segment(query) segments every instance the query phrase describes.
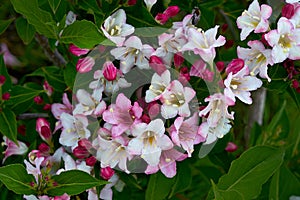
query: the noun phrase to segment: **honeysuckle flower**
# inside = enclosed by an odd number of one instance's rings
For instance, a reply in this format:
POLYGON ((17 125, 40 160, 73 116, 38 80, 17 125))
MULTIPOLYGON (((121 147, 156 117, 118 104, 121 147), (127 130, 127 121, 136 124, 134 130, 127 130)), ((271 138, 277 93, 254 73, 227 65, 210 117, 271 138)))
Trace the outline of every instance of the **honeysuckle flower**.
POLYGON ((115 104, 111 104, 106 111, 103 112, 103 120, 113 125, 112 130, 112 136, 114 137, 119 136, 123 133, 131 128, 134 124, 139 122, 142 115, 143 109, 139 106, 137 102, 136 101, 132 107, 131 102, 123 93, 120 93, 117 97, 116 102, 115 104))
POLYGON ((120 64, 120 69, 124 74, 130 71, 130 70, 135 64, 138 68, 143 69, 149 69, 149 65, 148 60, 151 55, 154 51, 154 49, 149 45, 145 44, 143 45, 140 39, 136 36, 131 36, 124 42, 125 43, 122 45, 126 47, 119 47, 111 50, 110 53, 117 59, 121 61, 120 64))
POLYGON ((293 15, 290 19, 290 21, 294 24, 295 28, 300 28, 300 3, 299 6, 295 8, 294 14, 293 15))
POLYGON ((128 145, 128 151, 133 155, 141 155, 141 158, 145 160, 149 165, 154 166, 159 164, 161 153, 163 150, 167 150, 173 148, 173 144, 169 137, 165 133, 165 129, 163 121, 160 119, 155 119, 148 124, 144 123, 140 123, 135 125, 132 129, 132 134, 135 138, 131 139, 128 145))
POLYGON ((74 115, 81 114, 88 116, 91 115, 98 117, 103 113, 106 108, 106 104, 105 101, 102 100, 102 93, 97 93, 98 96, 96 98, 95 95, 91 95, 86 91, 83 89, 79 89, 76 94, 77 99, 79 102, 75 107, 74 111, 73 112, 74 115))
POLYGON ((240 17, 237 18, 237 24, 239 29, 243 29, 242 30, 240 34, 241 41, 245 40, 248 35, 253 31, 255 32, 253 33, 261 33, 266 32, 269 28, 269 23, 268 19, 269 19, 272 13, 272 8, 268 5, 264 4, 260 6, 257 0, 254 0, 249 6, 248 10, 245 10, 240 17))
POLYGON ((244 60, 246 65, 248 66, 250 73, 251 76, 254 76, 258 74, 261 76, 259 77, 265 78, 270 82, 271 80, 268 75, 267 73, 268 67, 266 66, 270 65, 273 65, 273 63, 271 55, 271 50, 264 47, 263 43, 257 40, 253 40, 255 41, 250 41, 247 43, 250 48, 251 49, 247 48, 237 47, 237 51, 238 57, 244 60))
MULTIPOLYGON (((114 187, 117 191, 121 192, 123 189, 125 185, 125 183, 120 179, 118 175, 114 174, 108 181, 109 183, 105 185, 103 189, 101 190, 100 194, 100 199, 107 200, 112 200, 113 198, 113 192, 111 188, 114 187)), ((94 200, 98 200, 99 198, 98 198, 94 200)))
POLYGON ((109 167, 113 168, 117 166, 117 164, 119 168, 127 173, 130 173, 128 169, 127 168, 127 160, 131 160, 133 157, 128 151, 128 147, 129 138, 128 138, 124 136, 119 136, 107 138, 103 138, 103 136, 99 135, 98 134, 97 143, 98 141, 98 146, 96 156, 97 160, 100 160, 101 164, 101 168, 109 167))
POLYGON ((295 60, 300 59, 300 29, 295 28, 294 24, 286 18, 285 17, 281 17, 278 22, 277 25, 277 29, 275 30, 271 30, 269 33, 265 34, 265 38, 269 44, 273 49, 272 50, 272 58, 274 62, 274 63, 278 63, 282 62, 286 59, 289 58, 293 60, 295 60))
POLYGON ((36 166, 34 166, 26 160, 24 160, 25 166, 26 164, 26 169, 28 174, 32 174, 35 178, 37 184, 38 184, 40 179, 38 178, 42 175, 41 170, 40 168, 43 161, 44 161, 44 157, 40 157, 35 159, 33 164, 36 166))
POLYGON ((157 1, 158 0, 144 0, 145 3, 149 12, 150 12, 150 11, 152 7, 157 1))
POLYGON ((223 118, 227 119, 233 119, 233 113, 232 111, 229 115, 228 108, 228 106, 231 106, 235 104, 235 102, 233 100, 226 96, 221 93, 216 93, 212 95, 206 98, 205 97, 205 102, 209 102, 207 106, 202 110, 199 112, 199 116, 202 117, 206 116, 208 113, 207 122, 209 127, 216 127, 221 119, 223 118))
POLYGON ((78 139, 79 140, 83 138, 89 139, 87 138, 89 138, 91 134, 87 127, 89 123, 87 117, 83 115, 75 115, 73 116, 67 113, 62 113, 60 118, 62 125, 63 129, 59 139, 60 144, 70 147, 73 149, 77 146, 78 139))
POLYGON ((217 24, 214 28, 211 28, 204 32, 203 30, 197 29, 199 30, 193 29, 189 29, 188 36, 188 43, 183 46, 181 50, 183 50, 181 51, 191 50, 196 54, 200 55, 203 60, 208 63, 212 66, 212 64, 216 54, 215 47, 219 47, 225 44, 226 41, 224 36, 220 36, 216 39, 217 32, 219 27, 217 24))
POLYGON ((70 44, 69 46, 69 50, 73 55, 78 56, 84 55, 88 53, 90 50, 91 49, 84 49, 80 48, 73 44, 70 44))
POLYGON ((235 101, 235 97, 236 97, 246 104, 252 104, 252 100, 250 96, 251 95, 250 91, 254 91, 262 86, 262 81, 259 79, 253 76, 249 76, 249 70, 247 66, 244 66, 240 71, 235 74, 231 72, 229 73, 227 77, 224 81, 224 84, 226 88, 224 90, 224 95, 235 101))
POLYGON ((4 43, 0 43, 0 55, 3 54, 3 57, 5 65, 10 66, 21 66, 22 64, 9 50, 6 44, 4 43))
POLYGON ((54 89, 53 88, 47 81, 44 81, 43 87, 46 92, 48 96, 51 96, 53 92, 54 89))
POLYGON ((151 174, 156 173, 159 169, 166 177, 170 178, 174 177, 176 174, 176 161, 181 161, 187 158, 187 154, 184 154, 180 152, 173 148, 171 149, 162 151, 159 164, 155 166, 148 165, 147 169, 145 171, 146 174, 151 174))
POLYGON ((188 157, 190 157, 194 150, 194 145, 199 143, 205 141, 205 138, 202 138, 200 134, 198 134, 198 128, 199 128, 198 124, 199 118, 195 112, 194 115, 185 121, 183 117, 178 117, 174 122, 174 124, 169 128, 169 132, 173 142, 178 146, 180 146, 188 153, 188 157))
POLYGON ((159 75, 156 73, 152 76, 151 83, 150 87, 149 85, 149 90, 146 91, 146 94, 145 101, 148 103, 155 101, 161 98, 161 96, 165 91, 166 87, 170 84, 171 76, 169 71, 167 70, 166 70, 160 75, 159 75))
POLYGON ((183 86, 179 81, 175 80, 170 83, 170 84, 166 89, 166 90, 162 95, 161 100, 163 104, 161 108, 161 113, 164 118, 167 119, 175 117, 178 114, 183 117, 187 117, 191 114, 188 103, 193 99, 196 93, 192 88, 188 87, 183 87, 183 86))
POLYGON ((50 123, 44 118, 38 118, 36 122, 36 130, 39 134, 42 139, 48 143, 51 141, 52 137, 52 132, 50 127, 50 123))
POLYGON ((126 24, 126 14, 124 10, 123 9, 119 9, 105 20, 103 26, 102 24, 101 29, 106 37, 113 42, 118 46, 122 46, 126 36, 127 36, 133 33, 134 31, 134 27, 128 24, 126 24))
POLYGON ((6 150, 2 153, 4 153, 4 157, 2 161, 2 165, 8 157, 14 155, 21 155, 25 154, 28 150, 28 148, 25 143, 21 142, 22 141, 17 141, 18 145, 16 144, 5 136, 3 136, 4 143, 3 141, 2 146, 7 146, 6 150))
POLYGON ((286 0, 286 3, 295 3, 299 2, 299 0, 286 0))
POLYGON ((54 117, 59 120, 62 113, 71 113, 73 109, 73 107, 68 98, 67 94, 65 93, 64 93, 62 98, 63 104, 57 103, 52 104, 51 109, 51 111, 54 117))
POLYGON ((80 58, 77 63, 76 66, 76 70, 80 73, 86 73, 92 70, 93 66, 95 65, 95 61, 93 57, 88 56, 84 58, 80 58))
POLYGON ((202 59, 198 59, 192 66, 190 72, 190 76, 196 76, 201 78, 206 81, 210 81, 209 82, 213 81, 214 76, 214 72, 211 72, 208 68, 207 70, 207 65, 202 59))

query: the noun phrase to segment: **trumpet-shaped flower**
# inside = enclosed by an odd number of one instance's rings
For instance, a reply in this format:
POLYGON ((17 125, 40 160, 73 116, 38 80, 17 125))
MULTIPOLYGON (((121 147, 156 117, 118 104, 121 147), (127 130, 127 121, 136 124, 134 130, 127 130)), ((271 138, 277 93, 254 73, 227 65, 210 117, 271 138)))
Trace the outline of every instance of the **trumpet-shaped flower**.
POLYGON ((251 76, 254 76, 258 74, 263 78, 268 78, 266 79, 270 82, 271 80, 268 75, 267 73, 268 67, 266 66, 271 65, 273 65, 273 63, 271 55, 271 50, 264 47, 263 43, 257 40, 254 41, 250 41, 247 43, 250 48, 251 49, 247 48, 237 47, 237 51, 238 57, 244 60, 246 65, 248 66, 250 73, 251 76))
POLYGON ((22 141, 17 141, 18 145, 16 144, 5 136, 3 136, 4 143, 3 141, 2 145, 5 146, 7 146, 6 150, 2 153, 4 153, 4 157, 2 161, 2 165, 8 157, 12 155, 21 155, 25 154, 28 150, 28 148, 25 143, 21 142, 22 141))
POLYGON ((132 36, 126 40, 124 44, 125 47, 122 47, 116 48, 110 51, 111 54, 117 59, 121 61, 120 64, 120 68, 121 70, 124 74, 127 73, 135 64, 138 68, 143 69, 149 69, 149 65, 148 60, 151 55, 154 51, 154 49, 149 45, 145 44, 143 45, 140 39, 141 38, 139 38, 135 36, 132 36))
POLYGON ((162 96, 161 100, 163 104, 161 108, 162 116, 166 119, 172 118, 176 116, 178 114, 183 117, 187 117, 191 115, 188 103, 193 99, 196 93, 192 88, 188 87, 183 87, 183 85, 177 80, 175 80, 170 83, 170 85, 166 88, 166 92, 163 93, 162 96))
POLYGON ((257 89, 262 86, 262 81, 259 79, 253 76, 249 76, 249 70, 247 66, 244 66, 240 71, 235 74, 234 75, 231 71, 228 75, 224 82, 225 87, 224 92, 225 96, 229 97, 230 98, 234 101, 235 101, 235 97, 239 98, 241 101, 247 104, 252 104, 252 100, 250 96, 252 94, 249 92, 257 89))
POLYGON ((121 93, 117 96, 116 103, 117 104, 111 104, 106 111, 103 112, 103 120, 113 125, 112 130, 112 136, 114 137, 119 136, 123 133, 131 128, 133 124, 135 124, 139 122, 142 115, 143 109, 139 106, 137 102, 136 101, 132 107, 131 102, 123 93, 121 93))
POLYGON ((134 27, 128 24, 126 24, 126 14, 124 10, 122 9, 120 9, 106 19, 104 23, 101 27, 101 29, 106 37, 113 42, 118 46, 122 46, 124 42, 126 36, 127 36, 133 33, 134 31, 134 27))
POLYGON ((149 165, 154 166, 158 165, 159 163, 162 150, 167 150, 172 148, 173 144, 169 137, 165 133, 165 129, 163 121, 160 119, 155 119, 148 124, 144 123, 140 123, 135 125, 132 130, 132 135, 135 136, 128 144, 128 151, 133 155, 140 155, 149 165))
POLYGON ((300 29, 295 28, 294 24, 286 18, 285 17, 281 17, 278 22, 277 25, 277 29, 275 30, 271 30, 269 33, 265 34, 265 38, 269 44, 273 49, 272 50, 272 56, 274 63, 278 63, 282 62, 286 59, 289 58, 293 60, 295 60, 300 59, 300 29))
POLYGON ((255 33, 262 33, 267 31, 269 27, 269 23, 268 20, 270 17, 272 13, 272 8, 268 5, 264 4, 260 6, 257 0, 254 0, 249 6, 248 10, 245 10, 240 17, 237 18, 237 22, 238 28, 242 29, 240 35, 242 42, 253 30, 254 32, 255 33))
POLYGON ((152 7, 157 1, 158 0, 144 0, 145 3, 149 12, 150 12, 150 11, 152 7))

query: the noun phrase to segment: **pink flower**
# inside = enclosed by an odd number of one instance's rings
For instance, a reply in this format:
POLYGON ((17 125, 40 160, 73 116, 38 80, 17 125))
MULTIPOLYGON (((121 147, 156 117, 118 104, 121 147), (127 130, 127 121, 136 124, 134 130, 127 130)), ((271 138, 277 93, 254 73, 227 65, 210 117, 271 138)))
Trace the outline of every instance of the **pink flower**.
POLYGON ((53 92, 53 87, 46 81, 44 81, 43 87, 46 92, 48 96, 51 96, 53 92))
POLYGON ((25 154, 28 150, 28 149, 25 143, 21 142, 22 141, 17 141, 18 145, 16 144, 5 136, 3 136, 4 143, 3 141, 2 146, 7 146, 6 150, 2 153, 4 153, 4 157, 2 161, 2 165, 8 157, 12 155, 21 155, 25 154))
POLYGON ((286 18, 285 17, 281 17, 278 22, 277 25, 277 30, 271 30, 269 33, 265 34, 265 38, 273 49, 272 50, 272 56, 274 63, 278 63, 282 62, 286 59, 289 58, 293 60, 297 60, 300 59, 300 36, 299 38, 300 33, 300 29, 296 28, 293 23, 286 18))
POLYGON ((6 44, 4 43, 0 43, 0 54, 3 54, 3 57, 5 65, 12 66, 21 66, 22 64, 9 50, 6 44))
POLYGON ((253 33, 262 33, 267 31, 269 27, 269 23, 268 20, 270 17, 272 13, 272 8, 268 5, 264 4, 260 6, 257 0, 254 0, 249 6, 248 10, 245 10, 240 17, 237 18, 237 22, 238 28, 242 29, 240 36, 242 41, 245 40, 248 35, 253 31, 255 32, 253 33))
POLYGON ((144 0, 145 3, 149 12, 150 12, 150 11, 152 7, 157 1, 158 0, 144 0))
POLYGON ((95 61, 92 57, 88 56, 87 57, 79 59, 76 65, 76 70, 80 73, 86 73, 92 70, 93 66, 95 65, 95 61))
POLYGON ((172 148, 172 149, 162 151, 159 164, 155 166, 148 165, 148 166, 145 172, 147 174, 153 174, 157 172, 160 168, 161 171, 166 177, 171 178, 175 176, 176 174, 176 161, 181 161, 187 158, 187 155, 180 152, 172 148))
POLYGON ((190 79, 190 75, 189 70, 187 67, 182 67, 180 70, 179 77, 178 75, 178 80, 183 84, 181 85, 186 85, 190 79))
POLYGON ((163 93, 162 96, 161 100, 163 104, 161 108, 161 113, 164 118, 167 119, 175 117, 178 114, 183 117, 187 117, 191 115, 188 103, 193 99, 196 93, 195 92, 192 88, 188 87, 183 87, 183 86, 179 81, 175 80, 170 83, 170 85, 166 88, 166 92, 163 93))
POLYGON ((102 72, 105 79, 109 81, 114 81, 117 77, 118 70, 111 61, 108 61, 103 64, 103 68, 102 72))
POLYGON ((144 123, 140 123, 135 125, 132 130, 132 134, 135 138, 131 139, 128 145, 128 151, 133 155, 140 155, 149 165, 154 166, 159 164, 161 154, 162 150, 167 150, 172 148, 173 144, 169 137, 165 133, 165 129, 163 121, 160 119, 155 119, 148 124, 144 123))
POLYGON ((162 60, 162 59, 155 55, 152 55, 149 60, 150 67, 159 75, 161 75, 166 71, 166 67, 162 60))
POLYGON ((73 44, 70 44, 69 46, 69 50, 73 55, 78 56, 84 55, 88 53, 90 50, 91 49, 82 49, 78 47, 73 44))
POLYGON ((173 125, 169 128, 169 132, 173 142, 178 146, 181 146, 188 153, 188 157, 190 157, 194 150, 194 145, 205 141, 205 138, 202 138, 198 133, 198 128, 199 128, 198 124, 199 118, 196 113, 193 116, 188 119, 184 121, 184 117, 179 117, 175 120, 173 125))
POLYGON ((198 59, 192 66, 190 72, 190 76, 196 76, 201 78, 206 81, 210 81, 209 82, 213 81, 214 76, 214 72, 212 72, 208 69, 207 68, 206 69, 207 65, 202 59, 198 59))
POLYGON ((34 166, 31 164, 26 160, 24 160, 25 166, 26 164, 26 169, 28 173, 28 174, 32 174, 35 178, 37 184, 39 184, 39 183, 41 179, 40 179, 42 175, 40 167, 43 161, 44 161, 44 157, 40 157, 35 159, 33 164, 36 166, 34 166))
POLYGON ((174 65, 176 68, 180 67, 183 63, 184 62, 184 58, 181 52, 179 52, 175 54, 174 57, 174 65))
POLYGON ((113 42, 118 46, 122 46, 126 36, 127 36, 133 33, 134 31, 134 27, 128 24, 126 24, 126 14, 124 10, 123 9, 119 9, 105 20, 103 26, 102 24, 101 29, 106 37, 113 42))
POLYGON ((63 103, 64 104, 56 103, 52 104, 51 109, 52 114, 53 114, 56 119, 60 119, 61 114, 64 113, 71 113, 73 109, 73 107, 68 98, 67 94, 65 92, 62 99, 63 103))
POLYGON ((262 81, 259 79, 253 76, 249 76, 249 70, 247 66, 244 66, 240 71, 235 74, 232 73, 234 72, 230 72, 227 77, 224 81, 225 88, 224 91, 225 96, 226 96, 235 101, 235 97, 239 98, 241 101, 247 104, 252 104, 252 100, 250 96, 251 95, 250 91, 254 91, 262 86, 262 81))
POLYGON ((136 101, 132 107, 131 102, 123 93, 121 93, 117 96, 116 103, 117 104, 111 104, 106 111, 103 112, 103 120, 113 125, 112 130, 112 136, 114 137, 119 136, 124 132, 128 130, 132 127, 132 125, 139 122, 142 115, 142 113, 143 109, 139 106, 137 102, 136 101))
POLYGON ((49 143, 51 141, 52 137, 52 131, 51 133, 50 123, 44 118, 38 118, 36 122, 36 130, 39 134, 42 139, 46 142, 49 143))

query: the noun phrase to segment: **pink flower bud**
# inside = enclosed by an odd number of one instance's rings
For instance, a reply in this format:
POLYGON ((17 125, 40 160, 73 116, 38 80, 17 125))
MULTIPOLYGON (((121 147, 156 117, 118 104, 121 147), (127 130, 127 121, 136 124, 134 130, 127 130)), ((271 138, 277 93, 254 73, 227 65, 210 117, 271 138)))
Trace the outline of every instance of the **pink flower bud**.
POLYGON ((221 61, 217 61, 219 62, 216 62, 216 66, 219 72, 223 71, 225 67, 225 63, 221 61))
POLYGON ((103 68, 103 76, 104 76, 106 80, 111 81, 115 80, 117 76, 118 70, 111 61, 108 61, 104 63, 103 68))
POLYGON ((132 6, 136 4, 137 0, 128 0, 127 4, 130 6, 132 6))
POLYGON ((3 75, 0 75, 0 86, 1 86, 5 83, 6 79, 7 78, 3 75))
POLYGON ((235 74, 241 70, 244 66, 244 60, 237 58, 239 59, 233 59, 227 66, 226 70, 225 70, 228 75, 231 71, 233 75, 234 74, 235 74))
POLYGON ((78 56, 84 55, 88 53, 90 50, 91 49, 82 49, 78 47, 73 44, 70 44, 69 46, 69 50, 73 55, 78 56))
POLYGON ((41 98, 43 97, 37 96, 35 97, 33 98, 35 99, 33 99, 35 103, 39 105, 44 103, 43 99, 41 98))
POLYGON ((51 96, 53 92, 53 87, 50 85, 49 84, 47 81, 44 81, 43 87, 46 92, 48 96, 51 96))
POLYGON ((228 23, 227 25, 226 23, 222 25, 221 28, 222 33, 225 33, 226 32, 228 28, 228 23))
POLYGON ((158 13, 155 18, 155 20, 159 23, 163 25, 164 24, 168 21, 169 17, 169 16, 163 13, 158 13))
POLYGON ((228 142, 228 143, 225 149, 227 152, 235 152, 238 148, 238 146, 232 142, 228 142))
POLYGON ((26 134, 26 126, 24 125, 19 125, 17 129, 17 132, 22 135, 25 136, 26 134))
POLYGON ((295 79, 293 80, 292 81, 292 86, 295 90, 296 89, 299 87, 299 82, 295 79))
POLYGON ((90 150, 92 148, 92 144, 91 141, 87 140, 89 139, 84 138, 78 141, 78 146, 86 148, 88 150, 90 150))
POLYGON ((151 122, 151 118, 146 114, 143 114, 141 118, 142 122, 149 124, 151 122))
POLYGON ((92 70, 93 66, 95 65, 95 61, 92 57, 88 56, 87 57, 79 59, 76 65, 76 70, 80 73, 86 73, 92 70))
POLYGON ((152 118, 156 117, 160 112, 160 105, 156 102, 155 101, 150 103, 149 103, 148 107, 147 111, 148 110, 149 117, 152 118))
POLYGON ((94 156, 91 156, 85 159, 86 165, 91 166, 92 167, 96 164, 97 160, 94 156))
POLYGON ((89 157, 90 154, 87 149, 81 146, 76 146, 78 147, 74 148, 73 153, 78 159, 84 159, 88 157, 89 157))
POLYGON ((176 53, 174 56, 174 66, 177 68, 181 66, 184 61, 184 57, 183 57, 182 53, 178 52, 180 53, 176 53))
POLYGON ((106 168, 101 168, 100 175, 104 180, 108 180, 114 175, 114 171, 113 169, 109 167, 104 167, 106 168))
POLYGON ((45 104, 43 108, 43 110, 47 111, 51 110, 51 104, 45 104))
POLYGON ((265 34, 267 33, 263 33, 260 41, 266 46, 268 46, 266 47, 270 46, 268 42, 265 37, 265 34))
POLYGON ((5 100, 9 100, 10 98, 10 93, 6 92, 2 94, 2 99, 5 100))
POLYGON ((287 3, 289 4, 285 4, 282 9, 282 17, 286 17, 287 19, 291 19, 293 16, 295 12, 295 10, 294 5, 287 3))
POLYGON ((180 69, 180 73, 178 79, 183 85, 186 85, 190 79, 189 69, 186 67, 184 67, 180 69))
POLYGON ((161 75, 166 69, 166 68, 162 60, 157 56, 154 55, 150 57, 149 62, 150 67, 159 75, 161 75))
POLYGON ((234 44, 234 40, 226 40, 226 43, 224 44, 224 48, 227 49, 231 48, 234 44))
POLYGON ((36 122, 36 130, 39 134, 42 139, 47 142, 49 142, 50 141, 52 137, 52 133, 51 131, 49 122, 44 118, 38 118, 36 122))
POLYGON ((170 6, 164 11, 164 15, 165 14, 169 17, 173 17, 177 15, 178 14, 180 10, 178 6, 170 6))
POLYGON ((38 150, 42 152, 43 153, 48 153, 50 151, 50 147, 45 143, 41 143, 38 147, 38 150))

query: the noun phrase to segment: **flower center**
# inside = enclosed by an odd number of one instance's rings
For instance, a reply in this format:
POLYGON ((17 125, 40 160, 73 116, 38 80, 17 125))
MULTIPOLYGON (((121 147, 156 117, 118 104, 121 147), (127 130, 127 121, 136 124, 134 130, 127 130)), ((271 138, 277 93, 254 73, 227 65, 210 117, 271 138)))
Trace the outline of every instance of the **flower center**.
POLYGON ((291 45, 291 41, 289 37, 289 34, 283 34, 285 35, 281 35, 279 39, 279 42, 278 42, 280 46, 285 50, 283 51, 287 51, 287 49, 291 48, 292 44, 291 45))

